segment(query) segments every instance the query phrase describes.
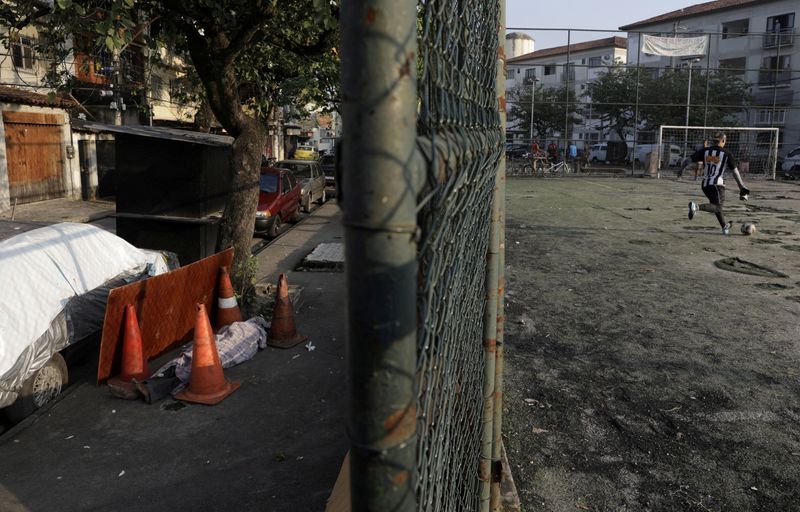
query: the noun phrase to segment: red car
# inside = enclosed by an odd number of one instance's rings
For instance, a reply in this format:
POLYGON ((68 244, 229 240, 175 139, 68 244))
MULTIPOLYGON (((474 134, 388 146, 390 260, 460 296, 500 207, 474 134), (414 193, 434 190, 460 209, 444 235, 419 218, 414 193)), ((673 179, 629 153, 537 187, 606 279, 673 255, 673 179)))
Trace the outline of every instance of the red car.
POLYGON ((255 222, 255 233, 261 235, 265 234, 270 237, 276 237, 280 232, 282 222, 297 222, 300 218, 300 211, 301 189, 292 173, 286 169, 267 167, 262 167, 260 171, 260 190, 255 222))

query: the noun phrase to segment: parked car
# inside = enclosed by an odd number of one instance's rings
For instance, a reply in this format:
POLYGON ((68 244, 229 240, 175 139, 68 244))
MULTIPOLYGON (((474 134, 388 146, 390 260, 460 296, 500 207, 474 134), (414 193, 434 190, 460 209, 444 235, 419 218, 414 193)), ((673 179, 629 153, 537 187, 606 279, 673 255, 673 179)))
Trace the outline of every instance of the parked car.
POLYGON ((515 143, 506 143, 505 150, 507 159, 512 160, 522 158, 530 150, 529 146, 525 144, 515 143))
POLYGON ((628 148, 627 143, 620 141, 609 141, 592 145, 589 150, 588 159, 592 164, 603 163, 616 163, 625 162, 628 157, 628 148))
POLYGON ((283 223, 288 222, 296 222, 300 220, 301 187, 290 170, 276 167, 262 167, 260 171, 259 189, 259 200, 256 215, 254 232, 259 235, 266 235, 274 238, 279 234, 283 223))
POLYGON ((336 158, 334 154, 325 154, 320 159, 320 166, 325 177, 325 183, 327 187, 333 187, 335 184, 335 162, 336 158))
POLYGON ((325 203, 327 197, 325 188, 326 184, 326 179, 318 161, 302 160, 284 160, 276 163, 276 167, 278 167, 290 170, 294 175, 301 187, 301 204, 304 212, 310 212, 312 202, 317 202, 321 205, 325 203))
MULTIPOLYGON (((680 146, 673 144, 663 144, 660 156, 662 163, 662 167, 682 167, 684 163, 685 159, 680 146)), ((633 159, 637 165, 645 165, 647 161, 647 155, 650 153, 658 153, 658 144, 637 144, 628 160, 633 159)), ((692 151, 687 157, 691 157, 692 151)))
POLYGON ((300 160, 316 160, 319 158, 319 154, 316 148, 310 145, 304 144, 300 144, 296 149, 294 154, 294 158, 300 160))
POLYGON ((781 166, 781 170, 787 172, 796 171, 800 171, 800 147, 797 147, 789 152, 783 160, 783 162, 781 166))
POLYGON ((3 313, 0 317, 0 407, 9 420, 16 423, 41 408, 58 396, 69 382, 67 361, 70 355, 86 348, 90 341, 98 341, 103 324, 107 299, 111 289, 177 268, 177 260, 173 254, 139 249, 113 234, 98 227, 87 224, 60 223, 23 232, 0 242, 0 309, 3 313))

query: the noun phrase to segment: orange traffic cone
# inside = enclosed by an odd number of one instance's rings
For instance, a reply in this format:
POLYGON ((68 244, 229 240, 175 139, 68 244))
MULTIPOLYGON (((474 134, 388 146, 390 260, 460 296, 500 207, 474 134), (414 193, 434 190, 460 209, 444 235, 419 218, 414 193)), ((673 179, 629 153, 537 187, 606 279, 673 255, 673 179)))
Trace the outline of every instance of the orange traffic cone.
POLYGON ((175 395, 175 399, 209 405, 214 405, 220 402, 234 391, 239 388, 241 382, 232 382, 225 379, 210 322, 204 305, 200 302, 197 306, 196 326, 195 326, 190 379, 188 388, 175 395))
POLYGON ((223 266, 224 267, 220 267, 218 285, 218 305, 216 323, 216 329, 218 330, 224 326, 229 325, 234 322, 241 322, 243 318, 236 299, 227 268, 223 266))
POLYGON ((139 393, 132 381, 134 379, 141 381, 149 378, 151 374, 143 348, 141 335, 135 309, 132 304, 127 304, 125 311, 124 336, 123 341, 121 373, 117 376, 109 379, 107 383, 112 394, 120 398, 129 399, 136 399, 139 393))
POLYGON ((273 311, 272 321, 267 342, 268 345, 280 348, 289 348, 309 339, 297 333, 294 317, 294 312, 289 295, 287 281, 285 276, 282 272, 279 277, 275 303, 273 311))

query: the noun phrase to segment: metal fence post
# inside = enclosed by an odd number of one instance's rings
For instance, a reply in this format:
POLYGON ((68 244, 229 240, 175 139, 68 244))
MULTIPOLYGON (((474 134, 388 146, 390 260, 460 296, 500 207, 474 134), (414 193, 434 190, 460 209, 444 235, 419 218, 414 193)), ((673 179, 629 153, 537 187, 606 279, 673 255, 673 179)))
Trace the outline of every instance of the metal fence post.
MULTIPOLYGON (((505 160, 501 158, 498 168, 492 198, 490 237, 487 258, 486 287, 486 307, 484 319, 484 351, 485 355, 484 378, 484 399, 482 445, 479 469, 479 477, 481 481, 480 503, 482 512, 488 512, 492 506, 492 493, 493 487, 499 497, 499 481, 495 484, 498 479, 499 449, 495 444, 500 435, 500 426, 498 422, 502 413, 502 401, 497 399, 502 388, 497 389, 497 345, 498 327, 502 329, 502 267, 503 224, 505 180, 505 160)), ((499 38, 497 76, 498 109, 501 117, 501 126, 504 126, 505 102, 505 58, 504 54, 505 38, 504 22, 505 10, 505 2, 500 0, 501 7, 498 31, 499 38)), ((502 374, 499 382, 502 387, 502 374)))
MULTIPOLYGON (((498 227, 499 235, 497 285, 496 330, 495 377, 494 388, 492 458, 492 478, 490 490, 490 508, 492 512, 502 512, 502 502, 500 488, 502 476, 502 432, 504 351, 503 346, 504 331, 505 255, 505 237, 506 207, 505 202, 506 180, 505 158, 501 158, 497 171, 498 227)), ((498 34, 499 39, 497 81, 498 106, 503 136, 505 140, 506 113, 505 102, 506 57, 504 52, 505 38, 505 0, 499 0, 501 13, 498 34)))
POLYGON ((416 412, 414 388, 417 340, 417 276, 415 158, 417 91, 416 87, 417 3, 413 0, 344 0, 342 4, 342 65, 343 131, 342 152, 345 226, 348 321, 349 401, 347 427, 350 443, 351 502, 353 511, 410 511, 416 509, 415 488, 416 412))

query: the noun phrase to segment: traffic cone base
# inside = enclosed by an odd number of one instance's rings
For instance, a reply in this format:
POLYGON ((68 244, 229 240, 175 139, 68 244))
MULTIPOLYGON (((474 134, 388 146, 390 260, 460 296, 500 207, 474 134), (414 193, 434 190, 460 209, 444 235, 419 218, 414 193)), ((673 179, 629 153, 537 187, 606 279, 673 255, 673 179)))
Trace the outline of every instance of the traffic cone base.
POLYGON ((225 326, 236 322, 240 322, 243 320, 241 312, 236 299, 227 267, 220 267, 218 283, 218 304, 216 320, 216 329, 218 330, 225 326))
POLYGON ((273 311, 272 320, 267 341, 268 345, 279 348, 290 348, 308 339, 308 337, 300 335, 297 331, 294 318, 294 312, 288 292, 288 284, 285 276, 282 272, 279 277, 275 303, 273 311))
POLYGON ((298 335, 290 338, 274 339, 270 337, 268 338, 267 343, 270 346, 278 348, 292 348, 298 344, 308 340, 307 336, 298 335))
POLYGON ((122 350, 121 370, 120 374, 108 380, 107 384, 112 395, 125 399, 138 399, 139 393, 132 381, 133 379, 142 380, 149 378, 151 374, 143 348, 142 340, 135 309, 132 304, 127 304, 125 309, 124 330, 124 336, 122 350))
POLYGON ((208 405, 215 405, 219 403, 241 386, 241 382, 235 381, 230 381, 226 380, 222 388, 215 392, 207 394, 202 394, 194 393, 188 388, 175 395, 175 398, 182 401, 197 403, 208 405))
POLYGON ((192 360, 189 384, 187 388, 174 396, 180 400, 214 406, 240 387, 240 383, 228 381, 225 377, 217 349, 215 340, 205 307, 202 303, 197 305, 197 313, 192 354, 192 360))

